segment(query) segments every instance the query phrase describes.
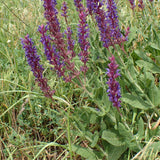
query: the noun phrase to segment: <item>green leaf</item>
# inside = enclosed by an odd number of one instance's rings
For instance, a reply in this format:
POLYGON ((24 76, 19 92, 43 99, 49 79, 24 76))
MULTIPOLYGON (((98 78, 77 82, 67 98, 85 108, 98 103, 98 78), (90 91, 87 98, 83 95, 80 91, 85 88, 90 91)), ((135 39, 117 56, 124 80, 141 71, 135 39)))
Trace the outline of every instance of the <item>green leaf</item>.
POLYGON ((120 135, 122 136, 126 146, 130 148, 132 150, 137 150, 138 149, 137 144, 136 138, 135 137, 132 133, 130 129, 129 131, 124 125, 125 124, 119 123, 118 126, 118 130, 120 135))
POLYGON ((160 151, 160 142, 154 142, 147 148, 153 151, 151 152, 155 151, 154 152, 160 151))
POLYGON ((94 99, 98 100, 102 100, 103 94, 104 92, 102 87, 98 87, 100 88, 96 88, 94 91, 94 99))
POLYGON ((97 123, 97 117, 98 119, 97 114, 93 113, 92 113, 90 116, 90 123, 93 124, 97 123))
POLYGON ((138 133, 137 134, 140 140, 143 138, 144 134, 144 123, 142 117, 141 117, 138 122, 138 133))
POLYGON ((125 144, 120 137, 118 133, 107 130, 106 130, 102 132, 102 139, 106 140, 106 141, 115 146, 121 146, 125 144))
MULTIPOLYGON (((134 66, 134 62, 132 57, 129 57, 128 61, 127 61, 125 70, 129 71, 134 81, 135 80, 137 79, 137 73, 134 66)), ((126 73, 128 74, 127 71, 126 73)), ((128 78, 130 77, 129 75, 128 78)), ((132 81, 132 80, 131 79, 131 81, 132 81)))
POLYGON ((92 149, 86 148, 76 145, 72 145, 72 151, 84 158, 86 158, 88 160, 97 160, 96 155, 93 151, 92 149))
POLYGON ((153 104, 156 106, 160 105, 160 88, 156 86, 153 84, 149 89, 149 96, 153 104))
POLYGON ((160 73, 160 66, 159 68, 156 64, 142 60, 138 60, 137 62, 136 60, 136 63, 139 67, 143 68, 144 66, 144 68, 152 73, 160 73))
POLYGON ((153 60, 146 55, 147 54, 140 50, 134 50, 134 51, 137 55, 138 56, 144 60, 148 62, 151 62, 152 64, 153 60))
POLYGON ((156 50, 160 51, 160 49, 158 45, 154 43, 150 43, 150 47, 156 50))
POLYGON ((124 140, 128 142, 129 141, 130 142, 133 138, 133 136, 129 130, 127 129, 126 128, 122 123, 118 123, 118 131, 120 135, 124 137, 124 140))
POLYGON ((124 153, 127 148, 126 146, 116 146, 110 145, 108 151, 108 159, 111 160, 118 160, 123 153, 124 153))
POLYGON ((99 133, 97 132, 95 132, 93 140, 91 146, 93 149, 95 147, 98 141, 99 137, 99 133))
POLYGON ((126 103, 130 104, 132 107, 141 109, 146 110, 152 108, 154 108, 148 103, 147 103, 141 98, 137 96, 132 95, 128 93, 127 94, 123 94, 121 100, 126 103))
POLYGON ((130 30, 130 33, 128 39, 129 39, 128 42, 129 43, 133 41, 133 40, 137 38, 137 32, 138 28, 134 26, 134 28, 133 26, 130 30))

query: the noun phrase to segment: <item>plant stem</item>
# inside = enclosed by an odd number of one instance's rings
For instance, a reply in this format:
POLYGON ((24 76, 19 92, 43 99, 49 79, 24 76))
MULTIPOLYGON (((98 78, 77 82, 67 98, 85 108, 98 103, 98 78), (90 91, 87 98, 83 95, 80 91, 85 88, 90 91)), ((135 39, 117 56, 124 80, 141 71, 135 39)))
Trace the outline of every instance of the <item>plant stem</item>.
POLYGON ((70 156, 70 160, 72 160, 72 149, 71 144, 70 131, 70 105, 67 111, 67 127, 68 141, 69 148, 70 156))

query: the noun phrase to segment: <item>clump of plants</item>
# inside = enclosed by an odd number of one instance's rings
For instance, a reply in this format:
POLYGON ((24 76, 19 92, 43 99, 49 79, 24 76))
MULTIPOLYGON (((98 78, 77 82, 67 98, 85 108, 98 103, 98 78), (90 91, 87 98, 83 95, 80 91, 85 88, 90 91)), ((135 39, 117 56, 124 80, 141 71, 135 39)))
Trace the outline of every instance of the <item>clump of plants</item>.
MULTIPOLYGON (((43 0, 44 16, 46 23, 39 25, 38 30, 42 49, 37 49, 28 33, 21 41, 27 61, 35 78, 35 82, 43 93, 45 97, 46 105, 41 111, 35 110, 36 116, 32 115, 34 120, 38 117, 39 112, 43 112, 45 116, 38 122, 43 126, 47 126, 49 130, 41 129, 39 137, 45 137, 45 143, 38 147, 34 154, 30 154, 31 159, 43 158, 46 150, 50 158, 59 159, 88 159, 92 160, 101 159, 113 160, 124 159, 152 159, 158 157, 160 143, 158 137, 160 133, 159 125, 160 88, 159 84, 160 68, 160 62, 158 58, 160 54, 160 40, 159 38, 160 32, 156 32, 158 26, 150 24, 145 26, 146 22, 150 20, 147 13, 158 14, 153 12, 154 3, 159 3, 156 1, 125 1, 128 7, 124 7, 122 11, 118 7, 119 4, 112 0, 74 0, 75 9, 77 14, 78 24, 72 26, 72 18, 69 12, 69 4, 65 0, 61 5, 61 9, 57 7, 58 0, 43 0), (120 12, 126 12, 121 16, 120 12), (129 19, 124 15, 130 15, 129 19), (53 76, 55 81, 51 82, 53 76)), ((40 98, 44 98, 41 94, 40 98)))

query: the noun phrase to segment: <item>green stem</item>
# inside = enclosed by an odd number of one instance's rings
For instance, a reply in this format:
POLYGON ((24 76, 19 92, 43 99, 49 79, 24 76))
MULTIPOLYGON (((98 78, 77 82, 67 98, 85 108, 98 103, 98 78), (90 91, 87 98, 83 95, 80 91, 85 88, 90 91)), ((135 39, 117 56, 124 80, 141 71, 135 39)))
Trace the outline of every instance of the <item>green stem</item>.
POLYGON ((70 156, 70 160, 72 160, 72 155, 73 157, 72 153, 71 140, 70 136, 71 138, 70 130, 70 105, 69 108, 67 110, 68 115, 67 116, 67 127, 68 141, 69 148, 70 156))

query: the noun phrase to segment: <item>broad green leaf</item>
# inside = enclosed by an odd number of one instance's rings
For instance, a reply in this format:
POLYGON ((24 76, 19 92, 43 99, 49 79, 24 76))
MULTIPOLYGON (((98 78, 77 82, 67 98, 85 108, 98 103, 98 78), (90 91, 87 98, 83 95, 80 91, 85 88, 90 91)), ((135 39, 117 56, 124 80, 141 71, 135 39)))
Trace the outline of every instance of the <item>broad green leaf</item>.
POLYGON ((160 66, 159 68, 156 64, 142 60, 138 60, 137 62, 136 60, 136 63, 139 67, 143 68, 144 66, 144 68, 152 73, 160 73, 160 66))
POLYGON ((97 132, 95 132, 94 137, 92 142, 91 147, 94 148, 98 141, 99 137, 99 133, 97 132))
POLYGON ((144 123, 142 117, 141 117, 138 122, 138 133, 137 134, 140 140, 143 138, 144 134, 144 123))
POLYGON ((119 123, 118 126, 118 130, 120 135, 122 136, 126 146, 130 148, 132 150, 136 151, 138 149, 137 144, 136 138, 135 137, 131 132, 131 131, 127 129, 124 125, 125 124, 119 123))
POLYGON ((129 130, 127 129, 126 128, 122 123, 119 123, 118 126, 118 131, 121 136, 123 136, 125 141, 131 141, 133 138, 133 136, 129 130))
POLYGON ((139 29, 135 26, 130 29, 130 33, 128 39, 129 39, 128 42, 129 43, 133 41, 135 38, 136 40, 137 34, 136 34, 138 30, 139 29))
POLYGON ((98 119, 97 114, 93 113, 90 115, 90 122, 91 124, 95 124, 97 121, 97 117, 98 119))
POLYGON ((98 100, 102 100, 103 94, 104 92, 102 87, 98 87, 100 88, 96 88, 94 91, 94 99, 98 100))
POLYGON ((86 148, 76 145, 72 145, 72 151, 84 158, 86 158, 88 160, 97 160, 97 158, 95 157, 97 157, 95 153, 94 153, 92 149, 86 148))
POLYGON ((128 93, 127 94, 123 94, 121 100, 126 103, 130 104, 132 107, 141 109, 146 110, 152 108, 154 108, 148 103, 147 103, 141 98, 137 96, 132 95, 128 93))
POLYGON ((160 51, 160 49, 158 45, 154 43, 151 43, 150 46, 151 47, 156 50, 160 51))
POLYGON ((154 142, 150 145, 149 146, 147 150, 151 150, 153 152, 159 152, 160 150, 160 142, 154 142))
POLYGON ((148 62, 154 63, 153 62, 153 60, 146 55, 146 53, 140 50, 134 50, 134 51, 137 55, 138 56, 144 60, 148 62))
POLYGON ((108 151, 108 160, 118 160, 123 153, 124 153, 127 148, 126 146, 116 146, 110 145, 108 151))
POLYGON ((153 104, 156 106, 160 105, 160 88, 156 86, 153 84, 149 89, 149 96, 153 104))
POLYGON ((118 135, 120 134, 107 130, 106 130, 102 132, 102 139, 106 140, 107 142, 115 146, 121 146, 125 144, 122 140, 122 138, 118 135))

